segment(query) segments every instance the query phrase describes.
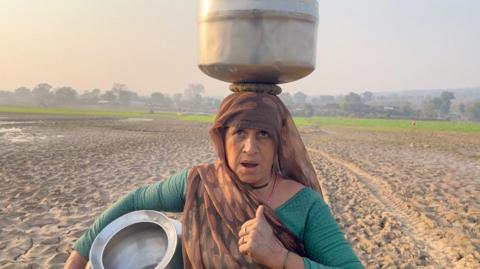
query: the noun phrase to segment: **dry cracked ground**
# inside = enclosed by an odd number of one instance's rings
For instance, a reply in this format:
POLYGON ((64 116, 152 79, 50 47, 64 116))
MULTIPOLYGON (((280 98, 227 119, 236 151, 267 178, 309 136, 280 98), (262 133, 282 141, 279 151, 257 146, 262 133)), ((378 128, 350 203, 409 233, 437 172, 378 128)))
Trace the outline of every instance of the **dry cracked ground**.
MULTIPOLYGON (((175 173, 183 168, 215 160, 208 137, 208 125, 182 122, 171 119, 140 120, 136 119, 65 118, 10 115, 0 115, 0 268, 62 268, 72 244, 93 221, 95 217, 119 197, 138 186, 155 182, 175 173)), ((302 136, 315 166, 327 200, 340 226, 366 268, 480 268, 480 135, 415 132, 377 132, 340 128, 314 127, 300 127, 302 136)))

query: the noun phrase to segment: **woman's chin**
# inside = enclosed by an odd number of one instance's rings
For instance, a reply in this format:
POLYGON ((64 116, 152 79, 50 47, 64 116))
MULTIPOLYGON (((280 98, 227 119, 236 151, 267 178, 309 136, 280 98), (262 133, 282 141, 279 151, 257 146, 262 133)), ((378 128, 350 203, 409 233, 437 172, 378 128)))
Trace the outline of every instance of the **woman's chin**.
POLYGON ((238 175, 239 179, 241 182, 246 184, 253 185, 258 184, 261 180, 257 175, 245 174, 242 174, 238 175))

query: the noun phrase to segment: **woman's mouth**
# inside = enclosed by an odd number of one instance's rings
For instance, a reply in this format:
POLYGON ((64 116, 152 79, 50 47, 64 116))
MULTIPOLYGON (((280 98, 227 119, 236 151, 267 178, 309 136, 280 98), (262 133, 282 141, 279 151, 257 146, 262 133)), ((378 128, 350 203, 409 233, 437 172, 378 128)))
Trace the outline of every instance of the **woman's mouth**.
POLYGON ((258 165, 257 163, 249 162, 241 162, 241 166, 244 168, 245 172, 249 173, 253 173, 256 172, 258 165))

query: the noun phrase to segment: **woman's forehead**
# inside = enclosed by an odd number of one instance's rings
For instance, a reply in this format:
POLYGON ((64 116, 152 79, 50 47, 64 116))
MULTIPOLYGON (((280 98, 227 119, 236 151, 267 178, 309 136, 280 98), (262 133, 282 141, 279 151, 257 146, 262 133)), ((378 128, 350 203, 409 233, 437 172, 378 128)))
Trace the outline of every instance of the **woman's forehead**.
POLYGON ((255 133, 264 132, 268 133, 269 135, 273 135, 270 130, 269 130, 262 128, 247 128, 239 126, 229 126, 231 127, 227 127, 227 133, 231 133, 230 134, 239 130, 240 130, 244 131, 248 133, 251 132, 255 133))
POLYGON ((268 131, 261 128, 242 127, 240 126, 227 126, 227 129, 233 131, 237 130, 252 131, 268 131))

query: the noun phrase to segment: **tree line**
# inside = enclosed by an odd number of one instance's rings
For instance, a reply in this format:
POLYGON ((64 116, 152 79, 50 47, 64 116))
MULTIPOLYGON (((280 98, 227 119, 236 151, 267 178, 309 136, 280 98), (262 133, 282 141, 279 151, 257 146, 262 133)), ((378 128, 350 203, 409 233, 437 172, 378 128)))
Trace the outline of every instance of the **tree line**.
MULTIPOLYGON (((480 121, 480 100, 471 100, 467 102, 458 102, 454 104, 455 94, 449 91, 443 91, 437 96, 429 96, 414 104, 406 99, 395 95, 389 97, 375 94, 367 91, 360 94, 352 92, 345 95, 333 96, 329 95, 309 96, 303 92, 299 91, 293 94, 284 92, 279 96, 294 116, 336 116, 378 118, 424 119, 437 120, 465 120, 480 121)), ((55 88, 46 83, 40 83, 31 89, 24 87, 20 87, 12 91, 0 91, 0 104, 18 105, 44 107, 92 107, 97 108, 102 107, 122 109, 126 108, 147 109, 151 112, 160 111, 175 111, 183 113, 215 113, 222 99, 205 96, 205 87, 201 84, 190 83, 182 93, 168 94, 157 91, 152 93, 148 96, 140 96, 124 84, 114 83, 110 90, 103 91, 99 89, 93 89, 81 93, 69 86, 55 88)))
POLYGON ((177 93, 170 95, 157 91, 152 93, 148 96, 140 96, 134 91, 130 89, 124 84, 118 83, 114 83, 110 90, 103 91, 97 88, 80 93, 72 87, 67 86, 55 88, 49 84, 45 83, 40 83, 31 89, 24 87, 20 87, 12 91, 0 91, 0 104, 31 106, 42 107, 86 107, 118 109, 132 108, 147 109, 152 112, 161 111, 196 112, 212 113, 215 112, 220 103, 220 99, 204 96, 205 90, 204 86, 200 84, 189 84, 186 88, 183 93, 177 93))
POLYGON ((413 104, 406 99, 396 95, 390 96, 375 96, 374 93, 368 91, 361 94, 351 92, 347 95, 333 96, 327 95, 310 97, 302 92, 296 92, 295 94, 283 93, 279 96, 292 113, 297 116, 335 116, 377 118, 417 119, 436 120, 464 120, 480 121, 480 100, 472 100, 467 103, 459 103, 452 105, 455 98, 455 93, 448 91, 441 92, 439 96, 431 96, 423 98, 419 105, 413 104))

